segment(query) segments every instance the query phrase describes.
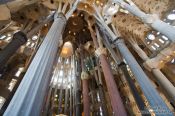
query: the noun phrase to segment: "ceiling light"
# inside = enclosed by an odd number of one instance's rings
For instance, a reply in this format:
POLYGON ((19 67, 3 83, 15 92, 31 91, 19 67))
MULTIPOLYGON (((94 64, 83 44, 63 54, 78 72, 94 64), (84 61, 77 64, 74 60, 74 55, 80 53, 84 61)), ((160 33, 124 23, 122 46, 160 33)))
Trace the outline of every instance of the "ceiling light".
POLYGON ((163 60, 161 60, 160 63, 163 63, 163 60))
POLYGON ((169 57, 171 56, 166 56, 167 59, 171 58, 169 57))
POLYGON ((62 49, 61 54, 62 57, 68 57, 72 55, 73 51, 72 43, 70 42, 65 42, 62 49))
POLYGON ((101 3, 98 1, 100 0, 97 0, 96 3, 97 4, 101 3))

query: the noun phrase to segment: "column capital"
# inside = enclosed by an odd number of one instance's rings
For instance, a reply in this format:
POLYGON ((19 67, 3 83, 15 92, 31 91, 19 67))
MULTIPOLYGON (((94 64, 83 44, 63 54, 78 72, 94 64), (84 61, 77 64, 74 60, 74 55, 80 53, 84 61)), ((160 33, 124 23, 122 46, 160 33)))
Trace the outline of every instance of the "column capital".
POLYGON ((145 14, 143 18, 142 16, 141 19, 144 23, 149 24, 151 24, 158 20, 159 20, 159 16, 156 14, 145 14))
POLYGON ((118 45, 122 43, 123 44, 124 44, 124 40, 121 38, 117 39, 114 43, 114 44, 118 45))
MULTIPOLYGON (((13 39, 15 39, 19 40, 20 44, 22 45, 26 43, 27 42, 27 38, 26 34, 21 31, 18 31, 18 32, 14 34, 13 39)), ((13 41, 13 40, 12 39, 12 41, 13 41)))
POLYGON ((65 15, 61 12, 56 12, 54 16, 54 20, 59 19, 57 18, 61 18, 66 21, 65 22, 66 24, 67 19, 65 15))
POLYGON ((106 55, 107 53, 107 52, 106 48, 102 47, 100 47, 95 50, 95 55, 98 57, 102 55, 106 55))
POLYGON ((115 38, 112 42, 112 43, 116 43, 116 41, 121 40, 122 40, 122 37, 118 36, 120 37, 115 38))
POLYGON ((87 72, 83 71, 81 73, 81 79, 84 80, 88 80, 89 78, 89 74, 87 72))

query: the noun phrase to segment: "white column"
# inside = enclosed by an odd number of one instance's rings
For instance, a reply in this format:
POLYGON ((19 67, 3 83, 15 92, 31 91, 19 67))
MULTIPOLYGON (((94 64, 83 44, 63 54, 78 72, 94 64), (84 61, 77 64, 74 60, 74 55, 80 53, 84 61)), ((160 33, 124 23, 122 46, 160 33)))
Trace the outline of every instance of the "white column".
POLYGON ((4 114, 4 116, 39 116, 47 87, 49 84, 53 66, 55 59, 56 58, 58 49, 61 44, 62 37, 61 36, 66 23, 66 19, 64 15, 60 13, 59 14, 55 14, 54 21, 47 35, 39 49, 36 54, 25 75, 16 92, 7 109, 4 114))

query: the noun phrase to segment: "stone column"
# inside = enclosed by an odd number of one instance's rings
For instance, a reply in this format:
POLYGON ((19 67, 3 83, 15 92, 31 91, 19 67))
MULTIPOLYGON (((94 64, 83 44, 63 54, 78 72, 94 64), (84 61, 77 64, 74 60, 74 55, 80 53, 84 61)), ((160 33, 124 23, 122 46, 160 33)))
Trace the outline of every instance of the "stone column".
POLYGON ((159 114, 160 111, 156 109, 160 107, 162 112, 163 110, 165 114, 166 112, 166 115, 172 115, 172 113, 165 103, 164 102, 162 98, 161 98, 159 94, 153 86, 147 76, 142 69, 135 59, 126 46, 121 38, 116 36, 106 24, 101 20, 97 17, 96 16, 98 26, 99 26, 101 32, 105 34, 109 38, 108 42, 110 40, 114 42, 114 44, 119 50, 121 54, 128 64, 131 69, 142 90, 148 101, 151 107, 155 112, 157 114, 159 114))
POLYGON ((7 109, 4 114, 4 116, 12 116, 10 115, 17 116, 28 116, 30 115, 35 116, 39 116, 47 87, 49 84, 51 78, 50 77, 52 72, 53 64, 57 55, 57 52, 62 39, 61 36, 64 29, 66 23, 66 19, 64 15, 60 13, 59 14, 55 14, 54 21, 51 27, 42 44, 38 50, 26 73, 16 92, 7 109))
POLYGON ((168 107, 167 106, 164 102, 162 98, 161 98, 159 94, 153 86, 147 76, 142 69, 135 59, 126 46, 123 41, 124 40, 118 39, 119 40, 115 41, 115 44, 126 61, 130 67, 141 88, 144 94, 149 102, 150 105, 153 110, 154 110, 155 114, 157 114, 158 115, 160 111, 156 109, 159 107, 161 108, 160 110, 162 111, 163 110, 166 115, 170 115, 171 116, 172 114, 168 107))
POLYGON ((127 10, 134 15, 141 19, 142 21, 143 22, 149 25, 154 29, 160 32, 166 36, 173 42, 175 42, 175 28, 172 26, 160 20, 158 16, 155 14, 147 14, 142 11, 135 5, 130 5, 122 0, 113 0, 113 2, 117 3, 119 5, 123 8, 127 10))
POLYGON ((146 107, 143 100, 138 92, 138 91, 130 75, 129 74, 125 63, 124 62, 119 65, 119 66, 121 69, 124 75, 124 76, 128 83, 132 93, 137 104, 140 111, 142 111, 146 110, 145 107, 146 107))
POLYGON ((89 87, 88 82, 89 76, 86 71, 85 68, 84 60, 85 56, 84 57, 84 52, 83 48, 79 48, 82 50, 80 50, 81 58, 81 66, 82 70, 81 75, 82 82, 83 92, 83 107, 84 115, 86 116, 90 116, 90 102, 89 91, 89 87))
MULTIPOLYGON (((169 97, 167 98, 170 98, 170 100, 174 105, 175 103, 175 87, 173 85, 165 76, 160 70, 161 69, 153 68, 151 70, 152 74, 153 73, 156 80, 160 85, 163 90, 163 92, 167 93, 164 95, 169 97)), ((145 52, 135 43, 131 43, 131 44, 134 49, 138 54, 144 61, 147 61, 149 58, 145 52)))
POLYGON ((4 49, 0 51, 0 72, 4 67, 6 63, 7 63, 11 56, 13 56, 17 50, 21 47, 21 45, 25 44, 27 42, 27 38, 25 34, 23 32, 19 31, 20 32, 15 33, 12 40, 4 49))
POLYGON ((141 97, 138 93, 138 92, 135 85, 132 80, 127 70, 126 64, 123 62, 121 60, 116 54, 114 50, 110 45, 110 43, 106 40, 108 39, 107 36, 102 33, 100 34, 104 37, 103 38, 102 40, 104 44, 108 50, 111 54, 112 57, 118 66, 119 70, 121 69, 121 70, 124 75, 124 76, 128 83, 133 95, 136 102, 138 106, 141 111, 145 110, 145 108, 144 110, 145 106, 144 102, 141 97))
MULTIPOLYGON (((119 115, 120 116, 125 116, 127 115, 123 104, 122 101, 121 97, 120 97, 118 89, 113 76, 112 73, 110 66, 104 53, 101 53, 97 56, 99 56, 100 61, 102 68, 102 69, 104 73, 105 80, 109 94, 110 98, 113 111, 114 115, 115 116, 119 115)), ((98 51, 98 48, 99 50, 101 49, 103 51, 102 49, 105 49, 103 48, 99 48, 103 46, 98 47, 100 46, 99 45, 99 43, 98 43, 92 28, 91 27, 90 25, 89 27, 91 34, 95 47, 98 51)))

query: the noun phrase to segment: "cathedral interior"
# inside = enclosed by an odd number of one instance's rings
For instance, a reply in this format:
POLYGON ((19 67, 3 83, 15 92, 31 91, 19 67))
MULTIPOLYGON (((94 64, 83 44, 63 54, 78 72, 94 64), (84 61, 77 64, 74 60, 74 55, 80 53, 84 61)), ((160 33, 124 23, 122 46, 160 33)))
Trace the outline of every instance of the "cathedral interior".
POLYGON ((0 116, 174 116, 175 114, 175 19, 175 0, 0 0, 0 116))

